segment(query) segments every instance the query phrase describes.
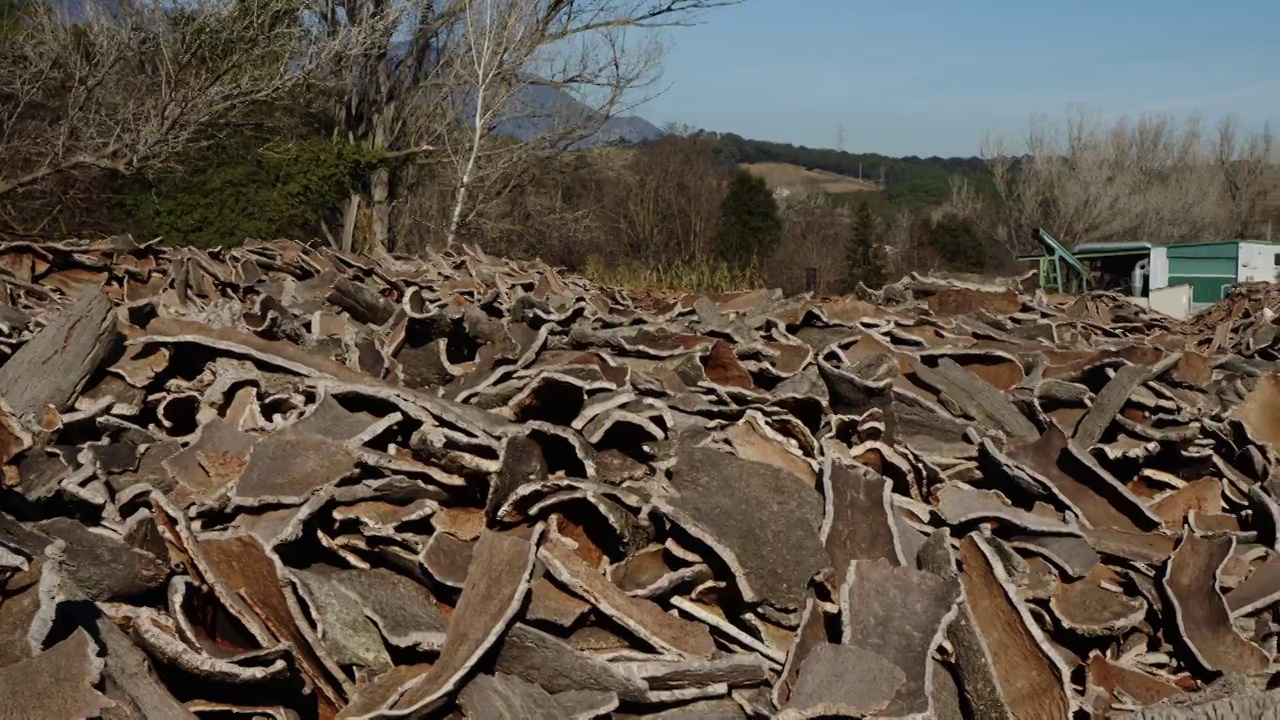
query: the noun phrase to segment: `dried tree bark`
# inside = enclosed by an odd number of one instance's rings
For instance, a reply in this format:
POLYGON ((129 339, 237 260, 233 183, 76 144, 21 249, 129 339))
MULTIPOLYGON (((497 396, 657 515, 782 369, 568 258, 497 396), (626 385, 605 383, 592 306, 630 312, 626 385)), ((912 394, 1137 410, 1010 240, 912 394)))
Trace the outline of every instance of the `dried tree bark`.
POLYGON ((41 330, 17 351, 0 369, 0 393, 15 413, 29 428, 38 425, 38 417, 48 405, 61 412, 79 391, 110 349, 118 334, 111 301, 97 288, 83 293, 76 303, 41 330))

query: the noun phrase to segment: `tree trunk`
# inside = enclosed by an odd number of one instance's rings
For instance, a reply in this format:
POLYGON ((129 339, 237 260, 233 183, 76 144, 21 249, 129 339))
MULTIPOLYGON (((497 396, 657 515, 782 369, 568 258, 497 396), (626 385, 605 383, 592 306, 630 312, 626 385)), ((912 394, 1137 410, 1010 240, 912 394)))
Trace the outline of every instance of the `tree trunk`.
POLYGON ((347 206, 344 213, 341 243, 341 249, 346 252, 352 252, 354 248, 354 237, 360 202, 360 196, 358 192, 353 191, 350 196, 347 206))
POLYGON ((467 162, 459 179, 453 207, 446 237, 446 246, 452 246, 455 242, 467 198, 468 190, 474 174, 478 158, 478 154, 482 140, 483 96, 482 91, 476 99, 477 104, 474 121, 472 142, 467 162))
POLYGON ((367 249, 370 256, 376 258, 386 255, 389 249, 390 207, 390 197, 391 172, 389 168, 379 167, 373 173, 371 188, 371 247, 367 249))

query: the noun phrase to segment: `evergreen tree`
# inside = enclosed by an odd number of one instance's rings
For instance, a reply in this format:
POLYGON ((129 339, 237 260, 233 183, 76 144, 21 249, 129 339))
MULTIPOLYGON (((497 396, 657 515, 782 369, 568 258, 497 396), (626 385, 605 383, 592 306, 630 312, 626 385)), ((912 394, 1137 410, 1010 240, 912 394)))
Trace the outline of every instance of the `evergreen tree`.
POLYGON ((869 203, 864 200, 859 206, 854 217, 852 229, 846 250, 847 278, 850 288, 854 287, 860 282, 872 289, 885 284, 886 274, 884 254, 878 241, 875 218, 871 211, 869 203))
POLYGON ((781 241, 783 226, 776 200, 764 180, 751 174, 745 170, 739 169, 730 183, 721 207, 720 227, 717 240, 720 256, 729 263, 740 266, 746 265, 756 258, 769 256, 776 250, 781 241))
POLYGON ((949 269, 964 272, 981 273, 987 269, 990 259, 979 228, 972 220, 953 214, 947 214, 932 222, 927 234, 928 243, 938 253, 939 257, 949 269))

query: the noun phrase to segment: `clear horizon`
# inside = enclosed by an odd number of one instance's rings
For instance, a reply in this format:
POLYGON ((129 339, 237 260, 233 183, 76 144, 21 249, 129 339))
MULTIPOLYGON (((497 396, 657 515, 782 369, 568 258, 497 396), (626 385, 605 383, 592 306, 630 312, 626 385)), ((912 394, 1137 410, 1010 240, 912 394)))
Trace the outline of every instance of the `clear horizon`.
POLYGON ((1249 129, 1280 118, 1280 80, 1275 71, 1280 56, 1280 1, 1232 0, 1211 5, 1184 0, 1111 2, 1088 0, 1054 4, 983 0, 961 6, 936 0, 899 0, 890 6, 845 0, 748 0, 741 4, 709 11, 696 26, 671 29, 663 84, 667 91, 631 112, 659 126, 671 121, 755 139, 827 148, 835 147, 843 125, 845 150, 899 156, 973 156, 987 135, 1023 137, 1033 115, 1061 121, 1077 105, 1110 119, 1144 114, 1199 115, 1210 125, 1231 114, 1249 129))

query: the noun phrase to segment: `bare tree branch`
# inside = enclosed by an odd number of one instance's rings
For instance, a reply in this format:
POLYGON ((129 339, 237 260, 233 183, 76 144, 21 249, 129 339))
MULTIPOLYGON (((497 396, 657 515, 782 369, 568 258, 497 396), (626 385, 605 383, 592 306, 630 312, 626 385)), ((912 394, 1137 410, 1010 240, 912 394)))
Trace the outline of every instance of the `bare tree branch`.
POLYGON ((1076 111, 1059 127, 1039 118, 1033 121, 1020 153, 1012 152, 1005 141, 987 142, 983 149, 994 185, 994 214, 985 215, 986 206, 966 184, 953 186, 951 210, 976 220, 1013 250, 1028 249, 1031 228, 1042 225, 1074 243, 1103 240, 1145 240, 1163 243, 1215 239, 1246 233, 1262 188, 1261 181, 1267 167, 1271 140, 1268 132, 1242 134, 1234 120, 1228 119, 1219 125, 1216 137, 1207 136, 1197 118, 1181 122, 1165 116, 1143 116, 1136 120, 1122 119, 1108 125, 1084 111, 1076 111))
POLYGON ((176 6, 163 0, 140 0, 118 4, 89 0, 76 4, 83 14, 73 23, 42 2, 25 4, 14 31, 0 43, 0 155, 7 159, 0 168, 0 202, 65 175, 91 170, 128 174, 170 165, 182 152, 216 138, 218 126, 233 124, 249 110, 279 99, 316 76, 318 71, 346 54, 361 51, 361 37, 354 32, 317 36, 300 0, 192 0, 176 6))
MULTIPOLYGON (((389 155, 423 145, 438 148, 443 167, 453 167, 447 218, 440 229, 440 239, 450 243, 482 207, 520 186, 531 162, 579 146, 583 139, 595 135, 607 119, 637 101, 659 76, 661 49, 648 28, 692 23, 706 10, 733 4, 741 0, 402 0, 396 6, 401 20, 377 51, 351 58, 344 70, 340 125, 348 140, 389 155), (546 90, 562 91, 586 107, 573 114, 546 101, 546 90), (513 127, 537 128, 517 142, 503 135, 513 127)), ((438 194, 439 189, 413 186, 429 175, 434 183, 445 180, 439 173, 421 173, 408 166, 385 165, 375 169, 367 180, 371 234, 364 249, 377 253, 389 249, 392 205, 416 193, 438 194)), ((323 0, 316 13, 330 29, 360 25, 394 12, 391 0, 323 0)), ((355 244, 348 235, 342 244, 355 244)))

